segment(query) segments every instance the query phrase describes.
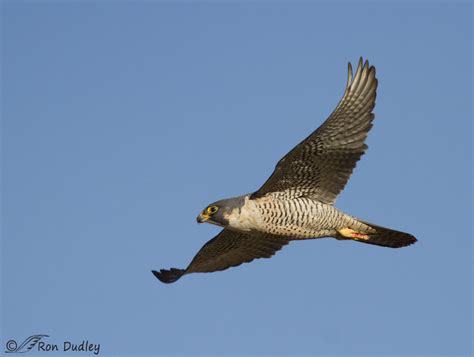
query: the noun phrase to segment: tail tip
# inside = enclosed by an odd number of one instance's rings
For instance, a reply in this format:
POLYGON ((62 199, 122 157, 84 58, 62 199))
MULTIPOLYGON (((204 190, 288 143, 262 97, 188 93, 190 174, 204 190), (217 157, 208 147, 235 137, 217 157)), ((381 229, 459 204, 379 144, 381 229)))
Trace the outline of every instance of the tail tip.
POLYGON ((178 280, 185 272, 185 270, 181 269, 172 268, 168 270, 164 269, 159 270, 161 271, 152 270, 153 275, 159 280, 164 283, 172 283, 178 280))

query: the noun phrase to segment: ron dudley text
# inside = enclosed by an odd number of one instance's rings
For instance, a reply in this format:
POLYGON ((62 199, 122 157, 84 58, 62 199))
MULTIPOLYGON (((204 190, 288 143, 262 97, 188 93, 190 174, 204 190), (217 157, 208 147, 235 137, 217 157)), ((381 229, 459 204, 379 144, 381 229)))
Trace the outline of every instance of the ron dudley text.
POLYGON ((83 343, 76 343, 65 341, 62 346, 55 344, 45 342, 41 341, 38 344, 38 351, 52 352, 53 351, 59 351, 61 346, 62 348, 61 352, 62 351, 67 352, 91 352, 97 356, 100 352, 100 344, 89 343, 88 339, 81 342, 83 343))

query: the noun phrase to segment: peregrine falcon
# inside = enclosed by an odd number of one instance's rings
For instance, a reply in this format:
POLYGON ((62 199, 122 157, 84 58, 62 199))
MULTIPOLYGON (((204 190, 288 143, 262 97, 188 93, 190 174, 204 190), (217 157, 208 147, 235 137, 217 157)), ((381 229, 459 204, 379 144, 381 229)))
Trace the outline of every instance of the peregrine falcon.
POLYGON ((375 105, 377 82, 375 68, 361 58, 354 76, 352 66, 348 63, 348 79, 344 94, 336 108, 325 122, 279 161, 269 179, 255 192, 232 198, 220 200, 207 206, 196 218, 199 223, 211 223, 223 228, 218 235, 206 243, 196 255, 186 269, 163 269, 151 272, 163 283, 172 283, 184 275, 199 272, 212 272, 224 270, 258 258, 269 258, 291 241, 330 237, 340 240, 349 240, 386 247, 395 248, 407 246, 417 241, 413 235, 372 224, 349 215, 334 207, 336 197, 345 186, 357 162, 367 149, 365 141, 374 119, 373 109, 375 105))

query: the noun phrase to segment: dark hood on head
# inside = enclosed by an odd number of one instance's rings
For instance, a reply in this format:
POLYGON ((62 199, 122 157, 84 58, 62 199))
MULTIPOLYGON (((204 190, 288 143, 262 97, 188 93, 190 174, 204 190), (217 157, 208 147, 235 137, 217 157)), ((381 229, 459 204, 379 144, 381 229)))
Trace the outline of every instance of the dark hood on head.
POLYGON ((218 225, 224 226, 228 226, 229 222, 226 218, 235 208, 239 209, 243 206, 245 202, 245 197, 248 195, 245 195, 232 198, 220 200, 213 203, 209 206, 216 206, 219 208, 217 212, 213 214, 209 221, 218 225))

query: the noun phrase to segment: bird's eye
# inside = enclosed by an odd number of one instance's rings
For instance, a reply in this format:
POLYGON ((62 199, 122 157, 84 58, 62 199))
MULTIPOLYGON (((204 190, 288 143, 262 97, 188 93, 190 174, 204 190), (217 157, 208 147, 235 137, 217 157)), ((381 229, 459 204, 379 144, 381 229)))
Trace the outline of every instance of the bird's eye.
POLYGON ((218 207, 216 206, 209 206, 207 209, 207 213, 209 214, 213 214, 217 212, 218 211, 218 207))

